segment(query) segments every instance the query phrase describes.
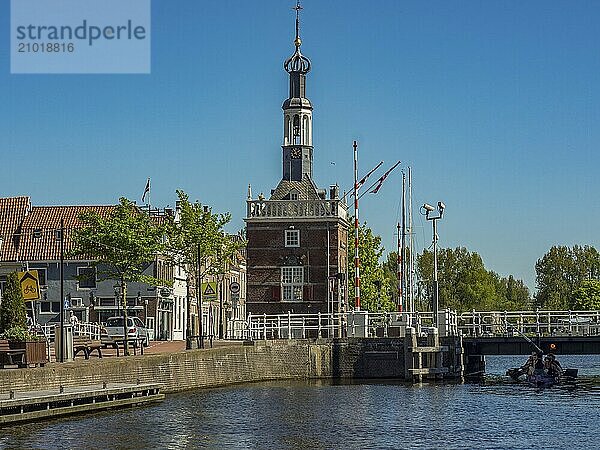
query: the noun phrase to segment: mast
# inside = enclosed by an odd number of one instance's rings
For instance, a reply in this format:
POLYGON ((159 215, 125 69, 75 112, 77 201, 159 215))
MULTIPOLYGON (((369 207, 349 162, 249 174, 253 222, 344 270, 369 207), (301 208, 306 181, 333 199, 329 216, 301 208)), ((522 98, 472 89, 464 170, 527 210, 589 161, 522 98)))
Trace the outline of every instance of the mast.
POLYGON ((409 306, 408 308, 410 312, 415 312, 414 297, 414 241, 412 207, 412 171, 410 165, 408 168, 408 221, 409 243, 409 306))
MULTIPOLYGON (((402 175, 402 223, 401 246, 401 264, 402 262, 401 270, 402 274, 401 283, 402 284, 401 289, 404 296, 406 296, 406 278, 407 280, 406 271, 406 207, 406 176, 403 170, 402 175)), ((400 306, 402 309, 402 302, 400 306)))
POLYGON ((360 263, 359 256, 359 223, 358 194, 358 173, 357 150, 357 142, 353 141, 354 165, 354 203, 355 225, 355 244, 354 242, 355 251, 355 308, 360 311, 360 275, 359 267, 360 263))

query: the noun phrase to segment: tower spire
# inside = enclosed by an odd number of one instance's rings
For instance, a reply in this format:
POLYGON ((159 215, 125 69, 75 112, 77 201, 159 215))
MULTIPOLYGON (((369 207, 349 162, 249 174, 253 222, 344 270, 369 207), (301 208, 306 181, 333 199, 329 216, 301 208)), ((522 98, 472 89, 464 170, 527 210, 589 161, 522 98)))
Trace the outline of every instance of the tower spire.
POLYGON ((300 12, 302 8, 300 0, 296 0, 294 10, 296 14, 294 43, 295 49, 293 54, 284 62, 284 67, 289 76, 289 96, 284 102, 282 106, 284 114, 283 166, 283 180, 294 181, 302 181, 305 177, 312 178, 312 104, 306 96, 306 77, 311 68, 310 60, 300 52, 300 47, 302 43, 300 36, 300 12))
POLYGON ((296 6, 293 8, 296 12, 296 34, 294 42, 294 43, 297 49, 301 46, 301 41, 299 31, 299 25, 300 21, 299 16, 300 12, 303 8, 300 4, 300 0, 297 0, 296 6))

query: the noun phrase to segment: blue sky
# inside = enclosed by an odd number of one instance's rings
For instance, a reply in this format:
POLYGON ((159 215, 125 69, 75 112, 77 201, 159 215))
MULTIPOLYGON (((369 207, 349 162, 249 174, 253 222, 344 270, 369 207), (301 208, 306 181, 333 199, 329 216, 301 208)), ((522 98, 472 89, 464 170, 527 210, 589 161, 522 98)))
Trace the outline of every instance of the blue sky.
MULTIPOLYGON (((306 90, 314 106, 315 179, 322 188, 337 181, 344 190, 352 185, 352 140, 358 140, 361 173, 383 159, 386 167, 399 159, 413 168, 416 249, 429 246, 432 228, 419 215, 416 205, 443 200, 448 207, 439 228, 440 246, 464 246, 481 254, 488 268, 505 275, 512 273, 534 288, 535 262, 554 244, 590 244, 600 248, 599 168, 600 118, 600 3, 595 1, 357 1, 303 1, 302 27, 303 51, 313 63, 306 90)), ((232 232, 242 227, 248 182, 255 195, 269 192, 281 178, 282 104, 287 95, 287 76, 281 64, 293 52, 293 0, 234 1, 152 0, 152 73, 148 75, 10 75, 9 1, 3 0, 0 5, 0 136, 0 196, 29 195, 36 205, 113 203, 122 195, 139 201, 147 176, 152 178, 152 203, 158 206, 173 205, 177 187, 219 211, 232 212, 232 232)), ((402 174, 397 169, 377 195, 366 195, 361 202, 361 217, 382 237, 387 250, 394 250, 402 174)))

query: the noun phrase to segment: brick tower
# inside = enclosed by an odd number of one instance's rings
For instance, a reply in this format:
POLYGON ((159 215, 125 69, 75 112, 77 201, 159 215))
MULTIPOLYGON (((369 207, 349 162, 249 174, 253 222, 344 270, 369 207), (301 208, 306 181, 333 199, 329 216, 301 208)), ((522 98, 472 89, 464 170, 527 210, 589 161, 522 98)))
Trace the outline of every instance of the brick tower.
POLYGON ((301 8, 298 1, 296 8, 296 32, 294 41, 295 53, 285 61, 284 66, 289 75, 289 96, 282 105, 283 113, 282 178, 268 200, 261 195, 254 200, 249 186, 247 202, 247 312, 254 314, 311 313, 346 310, 347 302, 346 276, 347 268, 347 206, 339 196, 338 185, 331 185, 328 192, 317 187, 313 180, 313 161, 312 104, 306 96, 306 79, 311 67, 310 60, 300 52, 299 13, 301 8))

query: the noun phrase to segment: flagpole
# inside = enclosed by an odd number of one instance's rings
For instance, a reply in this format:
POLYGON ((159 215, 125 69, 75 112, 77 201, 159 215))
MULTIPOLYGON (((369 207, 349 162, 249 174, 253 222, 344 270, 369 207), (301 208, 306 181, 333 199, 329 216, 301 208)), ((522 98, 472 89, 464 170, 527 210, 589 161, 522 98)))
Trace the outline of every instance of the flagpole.
POLYGON ((354 204, 355 226, 355 245, 354 243, 355 251, 355 309, 360 311, 360 274, 359 267, 360 263, 359 258, 359 228, 358 189, 359 189, 358 182, 357 144, 355 140, 353 143, 354 163, 354 204))
POLYGON ((409 311, 414 313, 414 248, 413 229, 412 206, 412 173, 410 165, 408 168, 408 191, 409 201, 408 209, 409 235, 409 311))
POLYGON ((402 223, 401 246, 401 274, 402 272, 401 281, 402 301, 400 304, 400 312, 402 311, 403 303, 406 297, 406 233, 406 176, 404 172, 402 174, 402 223))

